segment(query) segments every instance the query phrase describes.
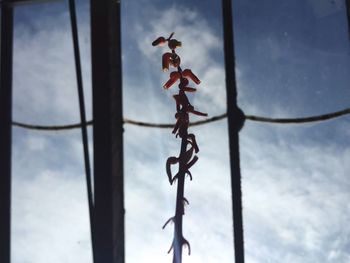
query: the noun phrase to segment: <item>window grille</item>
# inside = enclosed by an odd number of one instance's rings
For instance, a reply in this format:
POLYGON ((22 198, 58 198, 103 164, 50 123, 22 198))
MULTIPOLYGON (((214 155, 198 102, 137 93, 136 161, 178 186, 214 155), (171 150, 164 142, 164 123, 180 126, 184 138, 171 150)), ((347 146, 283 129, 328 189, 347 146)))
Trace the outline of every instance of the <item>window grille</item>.
MULTIPOLYGON (((0 167, 1 171, 0 182, 0 262, 10 263, 10 224, 11 168, 11 125, 29 129, 55 131, 80 128, 82 132, 82 141, 84 148, 85 167, 91 225, 91 232, 94 258, 94 262, 124 262, 124 210, 123 167, 123 124, 155 128, 172 128, 174 124, 160 123, 151 123, 125 118, 122 113, 122 89, 120 26, 120 1, 91 1, 92 37, 92 66, 94 111, 93 120, 86 120, 80 60, 77 25, 74 0, 69 0, 70 13, 79 99, 81 122, 60 126, 44 126, 19 122, 11 120, 12 110, 12 63, 13 29, 13 10, 17 4, 37 2, 33 0, 1 0, 1 26, 0 103, 0 167), (94 184, 95 192, 93 196, 88 148, 87 125, 94 125, 94 184)), ((201 125, 227 118, 229 130, 229 137, 231 172, 232 204, 233 218, 235 262, 244 262, 244 251, 241 188, 241 183, 238 133, 243 126, 245 120, 280 124, 316 122, 320 122, 350 114, 350 107, 338 111, 309 117, 291 118, 274 118, 245 114, 239 108, 237 104, 237 95, 234 54, 233 23, 231 0, 222 0, 222 6, 223 10, 224 44, 227 97, 227 112, 203 121, 194 122, 190 125, 201 125)), ((350 2, 346 0, 346 8, 349 22, 350 2)))

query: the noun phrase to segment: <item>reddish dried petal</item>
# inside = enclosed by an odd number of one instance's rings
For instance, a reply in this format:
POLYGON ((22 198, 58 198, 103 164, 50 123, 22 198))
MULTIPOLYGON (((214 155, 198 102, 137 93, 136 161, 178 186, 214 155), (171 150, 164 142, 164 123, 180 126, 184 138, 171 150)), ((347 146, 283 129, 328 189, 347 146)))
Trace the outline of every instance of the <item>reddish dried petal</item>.
POLYGON ((197 84, 200 84, 201 81, 198 78, 190 69, 185 69, 182 73, 183 76, 189 79, 190 79, 197 84))
POLYGON ((152 46, 157 46, 164 45, 166 43, 166 39, 164 37, 160 37, 158 38, 152 42, 152 46))
POLYGON ((171 72, 170 77, 170 79, 162 86, 166 89, 170 88, 175 82, 181 78, 181 74, 178 72, 171 72))
POLYGON ((162 67, 163 71, 169 70, 170 58, 171 60, 172 53, 166 52, 168 53, 163 54, 162 59, 162 67))

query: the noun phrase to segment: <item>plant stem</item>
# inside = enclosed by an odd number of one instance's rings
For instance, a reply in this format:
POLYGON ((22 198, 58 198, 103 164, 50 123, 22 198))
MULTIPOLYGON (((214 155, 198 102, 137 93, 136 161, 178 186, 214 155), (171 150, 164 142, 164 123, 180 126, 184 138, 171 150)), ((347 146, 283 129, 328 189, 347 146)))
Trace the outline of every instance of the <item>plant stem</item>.
POLYGON ((184 193, 185 171, 185 165, 182 158, 186 151, 187 145, 187 136, 182 137, 181 147, 178 178, 177 183, 177 188, 176 209, 174 221, 175 225, 174 232, 174 239, 173 244, 174 248, 173 259, 173 263, 181 263, 182 261, 183 234, 182 232, 183 228, 184 201, 184 193))

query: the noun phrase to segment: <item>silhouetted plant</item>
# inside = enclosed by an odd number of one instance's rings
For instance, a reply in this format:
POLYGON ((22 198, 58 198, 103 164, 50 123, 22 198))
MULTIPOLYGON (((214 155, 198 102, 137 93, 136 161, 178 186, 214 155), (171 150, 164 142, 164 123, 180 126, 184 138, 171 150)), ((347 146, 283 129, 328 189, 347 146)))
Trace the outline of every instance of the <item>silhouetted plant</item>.
POLYGON ((163 225, 163 230, 169 222, 174 222, 174 236, 172 244, 168 252, 169 254, 173 249, 173 263, 182 263, 182 248, 184 245, 188 246, 188 251, 190 256, 191 251, 189 242, 184 237, 182 232, 184 209, 184 205, 188 204, 188 200, 184 197, 184 184, 186 174, 192 181, 192 175, 189 170, 198 160, 197 154, 199 150, 194 134, 188 132, 189 120, 189 113, 201 116, 207 116, 207 114, 195 110, 191 104, 186 94, 188 92, 195 92, 196 89, 188 86, 190 80, 199 85, 200 81, 194 73, 189 69, 182 70, 180 66, 181 60, 178 54, 175 53, 176 48, 181 47, 181 42, 173 38, 174 32, 168 38, 160 37, 153 41, 152 46, 159 46, 167 44, 171 51, 163 54, 162 59, 162 67, 165 72, 171 67, 177 70, 171 72, 169 80, 162 86, 167 90, 174 84, 179 81, 179 92, 174 97, 176 104, 176 112, 175 116, 176 120, 172 133, 181 138, 181 148, 179 157, 172 156, 167 159, 166 166, 166 170, 169 182, 172 185, 177 179, 177 192, 175 216, 171 218, 163 225), (178 166, 178 171, 173 177, 171 166, 177 164, 178 166))

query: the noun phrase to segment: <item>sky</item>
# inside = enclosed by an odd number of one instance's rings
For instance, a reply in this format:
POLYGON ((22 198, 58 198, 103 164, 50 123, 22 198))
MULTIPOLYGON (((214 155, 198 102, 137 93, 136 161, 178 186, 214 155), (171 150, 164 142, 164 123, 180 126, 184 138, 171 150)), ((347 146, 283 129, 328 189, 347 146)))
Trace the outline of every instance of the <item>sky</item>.
MULTIPOLYGON (((350 184, 348 178, 350 167, 350 127, 349 116, 326 122, 300 125, 282 125, 264 124, 247 121, 240 134, 244 230, 246 263, 299 263, 324 262, 345 263, 350 261, 350 231, 347 226, 350 219, 350 184)), ((286 1, 233 0, 238 104, 246 114, 273 117, 298 117, 322 114, 349 107, 350 57, 349 40, 344 0, 308 0, 286 1)), ((167 91, 162 88, 169 75, 161 70, 161 56, 168 49, 150 46, 154 39, 175 32, 174 37, 184 44, 178 50, 183 68, 190 68, 202 81, 197 91, 190 99, 196 109, 208 113, 210 117, 226 112, 226 104, 221 1, 192 1, 130 0, 122 3, 123 114, 127 118, 142 121, 161 123, 174 123, 175 104, 172 96, 177 90, 173 88, 167 91)), ((57 132, 36 132, 13 127, 12 258, 14 263, 49 263, 92 262, 87 199, 80 130, 57 132)), ((20 122, 47 125, 56 125, 79 122, 79 113, 72 44, 67 1, 16 7, 15 14, 13 120, 20 122)), ((154 129, 125 125, 124 141, 125 181, 126 262, 171 262, 172 255, 166 254, 172 242, 173 224, 162 230, 162 226, 175 212, 176 187, 168 184, 165 168, 166 159, 179 153, 180 141, 171 134, 171 130, 154 129)), ((186 180, 185 195, 189 201, 184 218, 184 236, 191 244, 192 254, 183 256, 183 263, 233 262, 232 220, 228 140, 226 119, 191 129, 200 145, 199 160, 192 168, 193 181, 186 180)), ((78 0, 77 7, 82 66, 88 119, 91 119, 91 85, 89 7, 88 1, 78 0)))

